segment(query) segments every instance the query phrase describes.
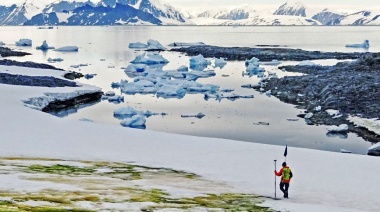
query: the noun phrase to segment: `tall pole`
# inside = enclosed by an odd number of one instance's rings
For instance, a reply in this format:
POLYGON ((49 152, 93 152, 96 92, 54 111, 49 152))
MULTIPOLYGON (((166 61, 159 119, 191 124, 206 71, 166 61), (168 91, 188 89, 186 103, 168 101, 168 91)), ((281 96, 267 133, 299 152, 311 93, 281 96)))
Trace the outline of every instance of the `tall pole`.
MULTIPOLYGON (((274 197, 276 198, 276 186, 277 188, 276 181, 276 177, 278 176, 275 175, 274 187, 275 189, 274 197)), ((275 170, 276 172, 276 161, 278 160, 274 160, 274 164, 275 170)))

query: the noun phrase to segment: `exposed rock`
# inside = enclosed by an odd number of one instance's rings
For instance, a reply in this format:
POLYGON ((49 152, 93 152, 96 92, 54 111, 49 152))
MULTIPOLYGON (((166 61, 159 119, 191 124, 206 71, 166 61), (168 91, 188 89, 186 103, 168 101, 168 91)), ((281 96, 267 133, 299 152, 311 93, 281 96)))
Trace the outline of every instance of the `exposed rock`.
POLYGON ((5 73, 0 73, 0 83, 4 84, 17 85, 28 86, 49 87, 67 87, 65 86, 72 87, 77 87, 77 83, 66 80, 59 79, 54 77, 44 76, 34 76, 16 75, 5 73))
POLYGON ((248 60, 254 57, 258 58, 261 61, 283 60, 300 61, 308 60, 325 59, 356 59, 364 55, 371 55, 375 53, 349 53, 329 52, 311 51, 307 51, 299 49, 279 48, 261 48, 239 47, 226 47, 210 46, 206 45, 204 46, 194 46, 171 49, 170 51, 183 52, 190 56, 195 56, 201 54, 205 57, 212 58, 221 58, 219 57, 225 58, 228 60, 248 60))
POLYGON ((9 66, 30 67, 28 68, 50 69, 55 70, 62 70, 63 72, 63 69, 59 69, 53 66, 46 64, 30 62, 31 61, 24 62, 20 62, 12 60, 4 59, 5 60, 0 60, 0 65, 9 66))
POLYGON ((76 97, 71 99, 60 101, 54 101, 49 103, 49 105, 42 109, 42 111, 47 112, 56 112, 61 110, 71 108, 69 107, 74 107, 81 104, 85 104, 93 102, 99 101, 104 92, 100 92, 89 93, 82 95, 76 97))
POLYGON ((4 47, 0 47, 0 55, 3 57, 18 56, 22 56, 31 55, 30 53, 15 51, 11 50, 10 48, 4 47))
POLYGON ((364 118, 376 118, 380 117, 380 112, 379 108, 380 102, 380 58, 379 54, 372 54, 377 57, 369 56, 365 56, 354 62, 347 62, 339 63, 334 66, 285 66, 286 70, 294 72, 307 73, 307 75, 299 76, 290 76, 282 78, 271 78, 265 86, 265 90, 276 90, 277 97, 284 102, 295 104, 300 106, 308 112, 313 112, 315 115, 309 119, 315 124, 320 124, 333 125, 348 124, 348 131, 355 132, 367 140, 374 142, 380 142, 380 136, 373 133, 363 128, 357 127, 350 123, 346 119, 348 114, 359 115, 364 118), (331 116, 324 110, 331 109, 338 110, 341 115, 337 116, 331 116), (322 111, 314 111, 317 106, 321 106, 322 111))

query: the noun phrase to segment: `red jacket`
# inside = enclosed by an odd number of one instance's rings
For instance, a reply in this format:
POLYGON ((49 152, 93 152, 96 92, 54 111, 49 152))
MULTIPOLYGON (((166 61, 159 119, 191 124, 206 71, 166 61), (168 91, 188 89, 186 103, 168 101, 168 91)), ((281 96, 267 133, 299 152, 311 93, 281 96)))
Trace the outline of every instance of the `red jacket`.
POLYGON ((275 171, 276 176, 281 176, 281 182, 285 183, 289 183, 290 181, 293 176, 293 175, 289 167, 287 166, 284 167, 278 172, 275 171), (283 170, 284 168, 288 168, 290 172, 290 175, 288 180, 284 179, 283 172, 283 170))

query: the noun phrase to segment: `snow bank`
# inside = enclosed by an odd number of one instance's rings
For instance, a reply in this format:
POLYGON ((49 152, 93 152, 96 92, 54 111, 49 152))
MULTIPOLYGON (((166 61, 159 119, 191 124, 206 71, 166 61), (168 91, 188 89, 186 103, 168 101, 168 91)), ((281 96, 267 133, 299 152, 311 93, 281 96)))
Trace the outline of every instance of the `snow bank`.
POLYGON ((348 120, 356 125, 356 126, 363 127, 377 134, 378 135, 380 135, 380 121, 378 118, 370 119, 362 118, 355 116, 350 116, 349 115, 348 120))
MULTIPOLYGON (((220 186, 231 186, 239 192, 272 197, 274 192, 273 159, 282 160, 285 147, 247 142, 242 142, 224 139, 198 137, 116 127, 109 125, 58 118, 45 113, 24 107, 21 100, 36 96, 40 96, 47 90, 51 93, 65 93, 72 92, 74 88, 49 88, 18 86, 0 84, 3 99, 0 103, 1 133, 1 142, 0 155, 4 157, 51 158, 68 160, 103 161, 112 161, 119 162, 132 161, 137 164, 154 167, 163 167, 195 173, 206 179, 221 182, 220 186)), ((290 190, 290 199, 282 201, 272 200, 265 198, 265 204, 276 210, 297 212, 306 211, 326 211, 339 212, 378 211, 378 198, 380 194, 380 181, 378 175, 380 171, 379 158, 362 155, 348 154, 289 147, 287 161, 295 176, 292 180, 290 190), (353 183, 353 179, 359 179, 359 183, 353 183)), ((28 69, 20 67, 5 67, 13 73, 21 72, 38 75, 61 75, 61 72, 52 70, 28 69)), ((1 183, 1 189, 6 188, 8 181, 1 183)), ((11 175, 13 183, 17 178, 11 175)), ((28 185, 32 188, 36 189, 36 185, 28 185)))

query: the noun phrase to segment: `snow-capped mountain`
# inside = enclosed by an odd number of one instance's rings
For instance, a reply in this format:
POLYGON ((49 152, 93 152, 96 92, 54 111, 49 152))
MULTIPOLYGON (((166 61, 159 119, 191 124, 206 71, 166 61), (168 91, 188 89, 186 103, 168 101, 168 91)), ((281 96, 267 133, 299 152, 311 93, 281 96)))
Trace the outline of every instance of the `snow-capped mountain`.
POLYGON ((296 1, 289 1, 279 7, 273 14, 276 15, 281 15, 296 16, 307 17, 306 11, 306 7, 302 2, 296 1))
POLYGON ((301 2, 299 1, 288 1, 279 7, 273 14, 276 15, 297 16, 305 17, 311 19, 315 20, 319 22, 324 25, 330 22, 340 18, 344 16, 340 13, 334 12, 326 8, 322 10, 317 8, 312 8, 308 7, 301 2))
POLYGON ((327 25, 380 25, 380 11, 374 11, 364 10, 366 11, 362 11, 350 14, 331 21, 326 24, 327 25))
POLYGON ((261 10, 255 9, 254 5, 246 5, 232 9, 210 10, 205 10, 200 12, 188 11, 182 13, 170 4, 165 3, 160 0, 12 0, 15 4, 11 5, 0 2, 0 25, 112 25, 116 24, 139 25, 252 25, 380 25, 380 12, 370 11, 362 11, 347 15, 342 13, 334 12, 330 9, 309 7, 301 2, 296 0, 289 1, 281 5, 275 10, 261 10))
POLYGON ((175 25, 192 24, 180 12, 170 5, 157 0, 77 0, 79 1, 68 0, 44 1, 26 0, 21 4, 17 6, 0 7, 1 16, 0 24, 5 25, 103 25, 126 24, 175 25), (35 2, 39 2, 37 6, 35 2))
POLYGON ((342 18, 344 15, 335 12, 329 11, 327 8, 322 11, 312 16, 311 18, 318 21, 324 25, 326 25, 332 21, 342 18))

